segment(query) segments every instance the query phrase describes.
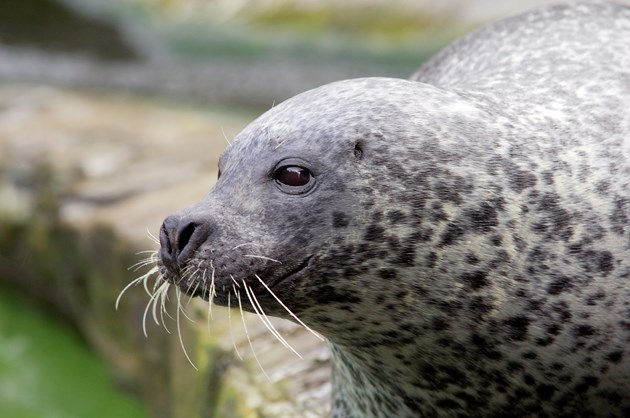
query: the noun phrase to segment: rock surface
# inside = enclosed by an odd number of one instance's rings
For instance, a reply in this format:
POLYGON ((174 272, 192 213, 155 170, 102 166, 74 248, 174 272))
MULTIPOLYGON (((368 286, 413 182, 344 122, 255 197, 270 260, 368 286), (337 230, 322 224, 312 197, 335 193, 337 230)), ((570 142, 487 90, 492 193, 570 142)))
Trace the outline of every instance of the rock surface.
MULTIPOLYGON (((214 109, 201 109, 171 102, 158 102, 121 95, 66 90, 36 85, 0 84, 0 212, 5 219, 25 219, 31 214, 36 218, 42 214, 34 213, 33 185, 29 182, 29 172, 42 163, 50 165, 59 195, 59 214, 64 223, 82 231, 101 224, 110 227, 135 248, 155 249, 157 245, 147 238, 147 231, 156 235, 163 217, 199 199, 210 189, 216 178, 218 156, 226 144, 254 115, 214 109)), ((185 349, 202 372, 195 372, 185 359, 174 321, 167 319, 170 334, 150 326, 148 339, 142 341, 142 310, 149 299, 141 288, 134 288, 126 296, 140 303, 118 313, 114 311, 113 300, 107 301, 104 315, 135 323, 129 329, 154 358, 137 363, 165 369, 170 388, 151 388, 154 393, 167 393, 171 400, 170 412, 159 412, 159 406, 151 407, 153 416, 191 417, 189 393, 201 392, 201 403, 215 397, 214 391, 232 394, 236 404, 233 416, 320 417, 326 414, 330 389, 327 350, 323 343, 293 324, 280 320, 273 320, 279 330, 305 358, 301 360, 280 345, 254 315, 246 314, 243 323, 239 310, 232 310, 230 327, 227 310, 214 306, 212 319, 207 327, 208 305, 201 301, 183 301, 195 323, 181 322, 185 349), (247 324, 247 330, 258 358, 268 377, 257 366, 242 324, 247 324), (174 347, 171 360, 164 354, 168 347, 174 347), (237 359, 234 344, 244 360, 237 359)), ((117 342, 93 331, 99 327, 89 324, 83 328, 89 342, 110 361, 113 367, 133 374, 144 368, 131 361, 122 360, 117 342)), ((130 282, 138 273, 129 272, 125 275, 130 282)))

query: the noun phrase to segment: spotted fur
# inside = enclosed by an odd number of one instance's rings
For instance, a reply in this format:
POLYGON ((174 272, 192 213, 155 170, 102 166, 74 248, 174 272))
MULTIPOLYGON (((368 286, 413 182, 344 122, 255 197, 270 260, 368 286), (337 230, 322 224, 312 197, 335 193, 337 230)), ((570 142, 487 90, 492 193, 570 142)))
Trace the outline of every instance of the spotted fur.
POLYGON ((295 315, 329 339, 333 360, 333 417, 559 417, 630 417, 630 8, 609 4, 579 4, 551 7, 489 25, 449 47, 407 80, 376 78, 341 81, 299 95, 271 109, 243 131, 221 157, 219 182, 203 201, 167 219, 162 232, 161 272, 183 289, 207 298, 209 274, 181 274, 186 265, 215 272, 216 303, 225 304, 238 283, 250 286, 267 313, 292 319, 256 278, 263 280, 295 315), (289 189, 274 180, 274 171, 286 165, 304 167, 314 175, 309 185, 289 189))

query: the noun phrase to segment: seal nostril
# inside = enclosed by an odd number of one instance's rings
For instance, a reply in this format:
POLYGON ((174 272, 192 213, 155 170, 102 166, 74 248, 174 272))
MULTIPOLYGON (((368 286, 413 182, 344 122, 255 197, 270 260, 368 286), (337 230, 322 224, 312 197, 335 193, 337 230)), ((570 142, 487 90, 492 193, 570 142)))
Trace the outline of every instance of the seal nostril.
POLYGON ((184 249, 188 244, 197 226, 196 224, 190 223, 180 232, 177 243, 177 248, 179 253, 183 252, 184 249))
POLYGON ((178 220, 174 217, 169 217, 164 222, 160 230, 160 234, 159 238, 161 247, 160 252, 160 257, 165 266, 171 270, 177 268, 175 260, 177 256, 174 246, 176 237, 173 233, 177 230, 178 220))
POLYGON ((160 257, 164 265, 172 272, 177 272, 209 237, 211 229, 207 222, 193 222, 176 214, 167 218, 162 225, 160 232, 160 257))
POLYGON ((179 265, 182 266, 191 258, 192 258, 209 237, 212 230, 209 223, 206 220, 201 222, 183 222, 181 227, 177 233, 177 239, 175 247, 176 259, 179 265))

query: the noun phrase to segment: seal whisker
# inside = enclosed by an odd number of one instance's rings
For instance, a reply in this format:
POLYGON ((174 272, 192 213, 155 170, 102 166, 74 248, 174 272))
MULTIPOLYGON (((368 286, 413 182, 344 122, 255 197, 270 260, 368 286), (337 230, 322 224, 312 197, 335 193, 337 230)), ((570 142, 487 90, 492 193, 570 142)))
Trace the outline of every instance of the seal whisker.
POLYGON ((208 299, 208 310, 209 320, 213 319, 212 310, 213 301, 215 296, 216 296, 215 273, 215 269, 213 265, 212 260, 210 260, 210 264, 212 269, 211 276, 209 292, 208 299))
POLYGON ((133 280, 122 289, 117 298, 115 302, 115 309, 117 310, 121 299, 124 293, 130 288, 138 285, 142 283, 150 296, 152 294, 148 291, 146 285, 147 280, 153 275, 158 272, 158 267, 154 266, 153 268, 143 275, 133 280))
POLYGON ((195 323, 195 320, 188 315, 184 309, 187 305, 182 305, 179 296, 178 297, 178 308, 185 318, 189 320, 190 322, 195 323))
POLYGON ((256 362, 268 381, 272 381, 270 379, 260 362, 257 355, 250 337, 249 334, 245 319, 241 301, 240 292, 234 287, 233 287, 237 297, 239 306, 240 314, 244 328, 245 334, 247 339, 254 358, 256 362))
MULTIPOLYGON (((155 298, 153 301, 152 314, 155 323, 162 326, 170 335, 170 331, 168 328, 164 319, 165 307, 165 297, 171 285, 167 282, 162 282, 154 294, 155 298)), ((168 312, 165 313, 170 317, 168 312)))
POLYGON ((221 131, 223 135, 224 138, 228 144, 229 145, 231 145, 231 143, 226 134, 224 130, 223 126, 221 126, 221 131))
POLYGON ((170 330, 168 328, 164 319, 164 314, 166 314, 169 318, 173 319, 168 312, 166 308, 166 302, 168 299, 168 292, 170 288, 170 283, 164 281, 158 290, 160 297, 160 316, 162 325, 165 330, 170 334, 170 330))
POLYGON ((279 261, 268 257, 257 255, 245 254, 244 257, 248 257, 261 259, 271 261, 280 264, 282 264, 283 263, 279 261))
POLYGON ((145 250, 143 251, 137 252, 136 255, 149 254, 151 254, 150 255, 140 260, 136 263, 129 267, 128 266, 128 270, 134 270, 134 271, 138 270, 138 267, 141 267, 145 265, 156 263, 158 260, 158 251, 156 250, 145 250))
POLYGON ((139 284, 143 282, 144 278, 144 276, 137 278, 133 280, 124 287, 119 294, 115 302, 115 310, 118 310, 119 304, 122 297, 125 292, 130 288, 139 284))
MULTIPOLYGON (((199 280, 192 280, 189 284, 187 288, 186 294, 187 294, 189 298, 187 303, 186 306, 188 306, 193 297, 189 295, 194 295, 198 289, 200 284, 203 282, 199 280), (193 285, 195 285, 194 289, 193 290, 193 285)), ((193 279, 193 277, 197 275, 198 272, 200 272, 200 267, 198 266, 189 276, 188 279, 193 279)), ((202 263, 200 261, 199 265, 202 263)))
POLYGON ((240 353, 236 344, 234 337, 231 317, 231 313, 232 309, 231 304, 231 294, 232 293, 228 292, 227 305, 228 311, 228 325, 230 337, 237 356, 243 362, 243 358, 240 353))
MULTIPOLYGON (((196 285, 192 291, 192 293, 190 290, 192 286, 193 285, 189 286, 189 295, 195 295, 197 291, 199 288, 201 282, 199 281, 197 281, 196 285)), ((189 296, 187 301, 186 306, 187 307, 193 299, 193 296, 189 296)))
POLYGON ((275 294, 261 278, 257 274, 255 276, 259 281, 277 302, 301 325, 320 340, 324 341, 325 339, 316 332, 309 327, 292 312, 275 294))
POLYGON ((153 283, 152 292, 158 291, 156 290, 165 282, 167 282, 159 271, 157 273, 157 277, 153 283))
MULTIPOLYGON (((148 337, 147 327, 146 326, 148 314, 151 309, 152 311, 152 307, 156 302, 158 297, 158 293, 153 293, 150 297, 149 301, 148 301, 144 310, 142 323, 143 325, 143 333, 145 337, 148 337)), ((157 325, 160 325, 155 316, 154 315, 154 319, 157 325)))
POLYGON ((215 269, 211 259, 211 263, 210 261, 212 271, 211 274, 210 296, 209 300, 212 301, 212 299, 216 296, 216 292, 215 273, 216 269, 215 269))
POLYGON ((178 314, 181 312, 188 318, 183 309, 181 305, 181 291, 176 287, 177 303, 177 311, 176 318, 177 328, 177 332, 180 344, 186 358, 191 365, 195 370, 199 370, 192 361, 189 356, 185 347, 181 331, 180 315, 178 314))
POLYGON ((183 281, 188 280, 191 276, 192 278, 192 272, 195 267, 191 265, 187 265, 182 271, 180 280, 183 281))
POLYGON ((244 243, 237 245, 236 246, 232 248, 232 251, 242 247, 245 246, 251 245, 260 247, 260 245, 252 242, 248 242, 250 243, 244 243))
POLYGON ((147 234, 150 239, 150 240, 159 245, 160 244, 160 240, 155 235, 151 233, 151 232, 147 227, 147 234))
POLYGON ((214 278, 211 279, 209 285, 206 281, 206 274, 208 273, 208 269, 204 269, 203 273, 204 287, 204 294, 207 289, 208 295, 208 318, 207 323, 208 327, 208 331, 210 331, 210 322, 214 319, 212 316, 212 301, 213 297, 212 292, 212 288, 214 285, 214 278))
POLYGON ((129 267, 128 266, 128 270, 138 271, 140 269, 148 265, 150 265, 155 264, 156 260, 151 258, 146 258, 136 263, 129 267))
POLYGON ((240 288, 240 285, 232 275, 230 275, 230 277, 236 287, 240 288))
POLYGON ((151 254, 156 256, 156 260, 157 258, 158 250, 152 249, 148 250, 143 250, 135 253, 135 255, 147 254, 151 254))
POLYGON ((257 315, 263 323, 267 328, 281 344, 294 353, 301 359, 303 358, 282 336, 277 330, 264 311, 262 307, 255 296, 252 288, 247 286, 243 279, 244 290, 245 289, 247 296, 257 315))

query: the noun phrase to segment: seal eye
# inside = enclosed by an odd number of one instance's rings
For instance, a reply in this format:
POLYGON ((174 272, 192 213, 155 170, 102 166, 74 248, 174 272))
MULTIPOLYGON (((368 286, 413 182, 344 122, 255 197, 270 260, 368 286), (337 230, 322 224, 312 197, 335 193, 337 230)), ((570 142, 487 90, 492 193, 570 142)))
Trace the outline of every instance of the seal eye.
POLYGON ((307 169, 302 167, 296 166, 286 166, 278 168, 274 173, 273 177, 276 181, 284 185, 292 187, 302 187, 307 185, 311 181, 313 177, 311 172, 307 169))

